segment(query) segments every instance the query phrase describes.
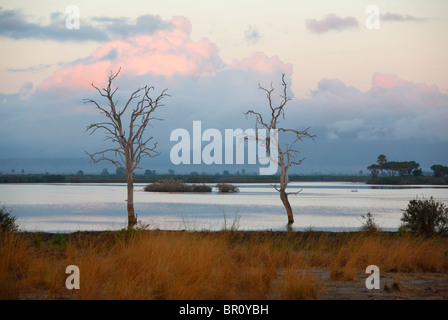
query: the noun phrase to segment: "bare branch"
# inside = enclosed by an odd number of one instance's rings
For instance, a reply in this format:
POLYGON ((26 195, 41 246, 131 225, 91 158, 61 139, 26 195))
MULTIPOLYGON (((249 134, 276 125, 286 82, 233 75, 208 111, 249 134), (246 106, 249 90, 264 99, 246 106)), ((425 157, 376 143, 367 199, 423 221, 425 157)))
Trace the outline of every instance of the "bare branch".
POLYGON ((302 192, 304 190, 302 189, 298 190, 300 191, 292 192, 288 192, 285 194, 292 195, 290 194, 295 195, 296 195, 302 192))
POLYGON ((101 89, 92 83, 92 87, 107 101, 107 105, 103 106, 98 102, 92 99, 84 99, 85 103, 93 103, 97 109, 108 118, 108 121, 94 123, 86 127, 86 131, 91 135, 99 130, 103 131, 106 139, 117 145, 116 147, 103 150, 92 154, 87 152, 91 160, 95 162, 104 161, 109 161, 122 171, 126 168, 125 174, 128 176, 132 175, 132 171, 136 169, 142 158, 146 156, 151 157, 157 156, 160 154, 156 151, 157 143, 147 146, 154 137, 143 138, 146 129, 152 120, 160 120, 151 114, 157 109, 162 106, 161 102, 163 98, 168 97, 167 89, 163 90, 161 94, 154 99, 150 95, 150 91, 155 89, 151 86, 140 87, 132 93, 120 111, 117 106, 118 101, 114 102, 113 98, 119 87, 112 88, 113 82, 121 71, 121 67, 116 73, 111 72, 109 76, 106 88, 101 89), (129 108, 132 103, 135 106, 132 111, 127 126, 129 129, 127 137, 122 117, 129 108))

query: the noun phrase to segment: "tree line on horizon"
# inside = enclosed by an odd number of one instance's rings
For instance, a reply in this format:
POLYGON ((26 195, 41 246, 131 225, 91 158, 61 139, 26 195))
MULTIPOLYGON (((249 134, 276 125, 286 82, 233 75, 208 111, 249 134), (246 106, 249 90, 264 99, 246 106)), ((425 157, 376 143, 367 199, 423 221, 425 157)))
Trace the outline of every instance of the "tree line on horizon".
MULTIPOLYGON (((377 158, 376 163, 369 166, 367 168, 371 173, 373 178, 380 176, 378 175, 384 176, 384 172, 388 172, 388 176, 422 176, 423 174, 420 164, 414 161, 388 161, 386 156, 384 154, 380 154, 377 158)), ((439 177, 448 176, 448 167, 441 165, 434 165, 430 167, 433 172, 435 177, 439 177)))

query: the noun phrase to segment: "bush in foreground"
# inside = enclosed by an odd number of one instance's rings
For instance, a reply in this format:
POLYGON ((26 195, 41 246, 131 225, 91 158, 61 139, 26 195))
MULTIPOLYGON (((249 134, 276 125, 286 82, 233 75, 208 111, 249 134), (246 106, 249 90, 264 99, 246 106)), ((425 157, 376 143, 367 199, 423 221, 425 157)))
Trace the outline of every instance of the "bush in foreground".
POLYGON ((370 212, 368 212, 365 217, 362 214, 361 218, 364 219, 364 222, 360 229, 360 231, 367 233, 373 233, 381 231, 378 225, 370 212))
POLYGON ((1 206, 0 209, 0 231, 9 232, 14 232, 18 230, 18 227, 16 223, 16 217, 11 216, 10 211, 9 213, 5 207, 6 206, 1 206))
POLYGON ((432 196, 429 200, 425 199, 421 200, 417 198, 410 201, 406 210, 403 210, 403 215, 401 219, 403 226, 407 231, 425 234, 426 235, 430 235, 437 232, 441 233, 448 232, 448 210, 443 202, 436 202, 432 196))
POLYGON ((148 185, 144 189, 144 191, 151 192, 211 192, 212 188, 208 186, 204 185, 191 185, 187 184, 182 180, 177 180, 173 178, 168 179, 160 180, 148 185))

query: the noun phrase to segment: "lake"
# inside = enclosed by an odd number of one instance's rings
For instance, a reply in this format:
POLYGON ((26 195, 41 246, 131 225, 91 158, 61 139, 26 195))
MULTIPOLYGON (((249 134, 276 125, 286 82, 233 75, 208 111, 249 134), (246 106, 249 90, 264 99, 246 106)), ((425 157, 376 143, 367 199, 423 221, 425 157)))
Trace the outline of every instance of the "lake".
MULTIPOLYGON (((234 194, 219 194, 214 187, 212 193, 152 193, 143 191, 145 184, 136 184, 134 198, 137 217, 151 229, 184 230, 220 230, 237 222, 238 230, 286 230, 287 216, 278 194, 269 184, 262 183, 258 184, 236 183, 241 192, 234 194)), ((26 231, 67 232, 97 230, 114 230, 125 228, 127 223, 126 201, 126 184, 96 184, 0 184, 0 201, 17 219, 20 229, 26 231)), ((448 188, 441 186, 375 186, 357 183, 333 182, 329 183, 311 182, 294 182, 289 185, 288 192, 303 190, 297 196, 293 195, 289 197, 295 216, 294 230, 305 230, 346 231, 357 230, 362 224, 361 216, 370 212, 379 226, 384 230, 397 230, 401 223, 402 209, 406 208, 409 201, 418 197, 433 198, 448 204, 448 188)))

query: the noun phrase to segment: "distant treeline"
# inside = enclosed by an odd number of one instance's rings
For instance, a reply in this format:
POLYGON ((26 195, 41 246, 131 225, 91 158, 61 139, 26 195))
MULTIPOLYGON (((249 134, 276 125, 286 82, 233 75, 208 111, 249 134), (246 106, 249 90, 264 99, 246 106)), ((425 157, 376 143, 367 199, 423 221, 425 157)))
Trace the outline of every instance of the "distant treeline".
POLYGON ((436 165, 430 166, 434 173, 433 176, 424 176, 421 167, 420 169, 420 164, 414 161, 388 161, 385 155, 382 154, 377 157, 376 163, 369 166, 367 168, 371 173, 371 178, 366 183, 373 184, 425 184, 444 185, 448 184, 448 167, 441 165, 436 165))
MULTIPOLYGON (((136 174, 134 177, 134 183, 149 183, 164 179, 172 178, 174 177, 187 183, 278 183, 279 179, 279 175, 272 175, 268 176, 260 175, 204 174, 197 175, 185 174, 162 174, 142 175, 136 174)), ((126 177, 123 175, 76 175, 42 174, 8 174, 4 175, 0 175, 0 183, 126 183, 126 177)), ((293 182, 297 181, 304 182, 365 182, 370 178, 367 176, 341 175, 290 175, 289 180, 293 182)))
POLYGON ((447 166, 439 165, 433 165, 432 167, 431 165, 431 170, 433 170, 434 174, 434 176, 439 177, 448 176, 448 168, 447 166))
POLYGON ((4 175, 0 175, 0 183, 62 183, 67 182, 67 176, 62 175, 48 174, 8 174, 4 175))

